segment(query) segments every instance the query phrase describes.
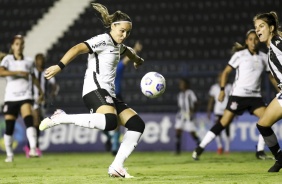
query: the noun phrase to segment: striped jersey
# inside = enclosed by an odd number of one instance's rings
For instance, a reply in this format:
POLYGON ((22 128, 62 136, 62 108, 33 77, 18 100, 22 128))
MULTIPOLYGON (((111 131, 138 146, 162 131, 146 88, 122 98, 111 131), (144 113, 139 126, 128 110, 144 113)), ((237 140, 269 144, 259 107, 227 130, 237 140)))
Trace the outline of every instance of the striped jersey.
POLYGON ((190 119, 190 115, 191 109, 195 108, 195 103, 197 102, 197 98, 195 94, 192 90, 188 89, 187 90, 179 92, 177 96, 177 100, 179 109, 179 115, 182 116, 180 117, 188 120, 190 119))
POLYGON ((117 44, 108 33, 104 33, 106 34, 101 34, 94 37, 84 42, 88 47, 90 51, 88 58, 87 71, 86 69, 83 88, 83 96, 99 88, 102 88, 108 91, 111 96, 115 97, 115 87, 114 82, 116 74, 116 68, 118 63, 120 59, 120 55, 124 53, 127 48, 124 44, 117 44))
MULTIPOLYGON (((45 77, 45 73, 46 69, 41 72, 35 67, 34 70, 34 74, 35 76, 38 80, 41 88, 45 96, 46 94, 47 96, 46 92, 48 84, 54 84, 56 83, 55 78, 55 77, 50 78, 52 79, 47 80, 45 77)), ((37 100, 39 96, 39 92, 38 88, 34 85, 33 86, 33 96, 35 101, 37 100)))
MULTIPOLYGON (((17 101, 28 100, 32 100, 33 99, 32 94, 32 76, 30 75, 28 76, 30 77, 26 78, 19 76, 6 76, 6 82, 7 80, 5 91, 4 101, 6 102, 17 101)), ((4 67, 6 70, 11 71, 20 71, 27 72, 31 74, 33 74, 34 68, 34 63, 33 59, 29 57, 25 57, 24 56, 22 60, 16 60, 14 56, 15 55, 8 54, 10 55, 5 56, 2 61, 1 63, 1 67, 4 67)))
POLYGON ((282 38, 278 36, 274 36, 271 40, 271 41, 268 54, 268 62, 270 70, 273 76, 279 85, 280 90, 282 86, 282 38))
POLYGON ((232 68, 236 69, 236 74, 235 78, 230 95, 234 96, 245 97, 261 97, 261 85, 262 75, 264 71, 269 72, 269 68, 267 62, 267 56, 264 52, 260 52, 257 54, 252 55, 247 48, 243 50, 237 52, 233 55, 228 63, 232 68))

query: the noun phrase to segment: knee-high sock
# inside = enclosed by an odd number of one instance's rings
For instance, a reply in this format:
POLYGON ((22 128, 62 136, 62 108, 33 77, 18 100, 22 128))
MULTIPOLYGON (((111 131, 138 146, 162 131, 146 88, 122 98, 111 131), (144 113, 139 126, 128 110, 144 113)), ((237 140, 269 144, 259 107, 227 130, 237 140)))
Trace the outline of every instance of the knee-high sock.
POLYGON ((137 145, 140 138, 142 134, 140 132, 132 131, 127 131, 124 135, 124 137, 117 154, 112 164, 113 165, 119 167, 123 167, 123 164, 125 161, 133 151, 137 145))
POLYGON ((177 134, 176 137, 176 143, 175 141, 176 145, 176 153, 180 153, 181 151, 181 134, 177 134))
POLYGON ((37 135, 35 127, 28 127, 26 130, 26 135, 31 149, 35 149, 37 144, 37 135))
POLYGON ((93 128, 101 130, 105 130, 106 124, 106 119, 104 114, 96 113, 92 113, 94 114, 69 114, 61 115, 58 117, 56 117, 53 119, 52 120, 57 123, 64 124, 75 124, 75 125, 87 128, 93 128))
POLYGON ((225 152, 229 152, 230 150, 230 137, 226 134, 228 133, 223 133, 222 135, 222 139, 224 143, 224 150, 225 152))
POLYGON ((9 156, 13 156, 14 155, 13 152, 12 144, 13 142, 13 137, 10 135, 8 135, 4 134, 4 140, 6 151, 6 155, 9 156))
POLYGON ((216 136, 212 131, 208 131, 207 133, 199 145, 201 148, 205 148, 216 136))
POLYGON ((257 127, 259 131, 263 137, 265 141, 265 143, 269 148, 272 153, 275 157, 275 158, 277 157, 279 152, 281 152, 279 143, 278 142, 277 138, 271 127, 264 127, 257 124, 257 127))
POLYGON ((264 151, 265 143, 265 142, 262 135, 260 134, 258 139, 257 150, 258 151, 264 151))
POLYGON ((219 135, 215 137, 216 144, 218 149, 221 148, 222 148, 221 137, 220 135, 219 135))

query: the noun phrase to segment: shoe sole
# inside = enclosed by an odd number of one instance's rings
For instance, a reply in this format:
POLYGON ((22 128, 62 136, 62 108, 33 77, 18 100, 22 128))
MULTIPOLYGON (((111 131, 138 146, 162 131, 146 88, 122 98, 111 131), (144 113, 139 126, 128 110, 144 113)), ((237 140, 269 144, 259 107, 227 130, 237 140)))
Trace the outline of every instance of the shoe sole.
POLYGON ((50 128, 48 125, 51 120, 50 118, 45 118, 45 119, 41 121, 39 128, 40 131, 46 130, 46 129, 50 128))

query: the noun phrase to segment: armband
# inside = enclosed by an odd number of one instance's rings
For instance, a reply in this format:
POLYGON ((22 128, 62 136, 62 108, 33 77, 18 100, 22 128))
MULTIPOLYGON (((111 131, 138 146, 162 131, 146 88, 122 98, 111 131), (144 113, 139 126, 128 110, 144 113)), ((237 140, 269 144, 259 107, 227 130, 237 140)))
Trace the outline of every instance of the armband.
POLYGON ((220 87, 220 90, 223 91, 225 90, 225 87, 220 87))

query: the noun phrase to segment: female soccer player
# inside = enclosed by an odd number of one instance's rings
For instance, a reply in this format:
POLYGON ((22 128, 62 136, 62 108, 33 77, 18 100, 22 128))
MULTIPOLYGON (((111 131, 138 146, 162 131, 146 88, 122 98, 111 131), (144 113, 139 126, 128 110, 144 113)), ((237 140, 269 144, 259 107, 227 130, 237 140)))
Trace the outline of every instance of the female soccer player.
POLYGON ((275 157, 276 161, 274 165, 267 172, 278 172, 282 167, 282 154, 279 143, 278 144, 277 138, 271 127, 274 124, 279 120, 282 119, 282 90, 281 92, 282 86, 282 75, 281 71, 282 65, 282 33, 279 29, 279 24, 278 17, 276 12, 270 12, 266 13, 259 14, 254 17, 254 24, 257 36, 259 37, 260 42, 266 43, 267 47, 269 48, 268 57, 268 62, 270 70, 272 74, 276 80, 280 89, 280 91, 267 107, 265 112, 259 120, 257 124, 258 129, 263 137, 267 146, 268 146, 270 150, 275 157))
POLYGON ((145 61, 135 53, 133 49, 122 44, 129 35, 132 28, 132 21, 128 15, 120 11, 110 14, 105 6, 97 3, 93 3, 93 8, 101 14, 103 23, 106 28, 110 28, 109 32, 95 36, 88 40, 78 44, 68 50, 59 63, 48 68, 45 77, 49 80, 58 73, 76 57, 80 54, 89 53, 88 62, 88 67, 85 74, 83 90, 83 100, 90 112, 89 114, 80 114, 70 115, 61 110, 57 110, 50 118, 45 118, 41 123, 40 130, 44 130, 53 126, 63 123, 70 123, 83 127, 109 131, 116 129, 118 122, 127 128, 123 141, 113 162, 109 167, 108 172, 109 176, 115 177, 132 178, 123 167, 125 161, 137 145, 140 138, 145 128, 145 124, 136 112, 130 108, 122 101, 116 98, 115 91, 114 81, 116 73, 116 67, 120 59, 120 55, 124 55, 128 57, 134 62, 134 66, 137 67, 145 61))
MULTIPOLYGON (((59 88, 58 84, 56 84, 55 78, 53 78, 47 81, 45 77, 44 78, 45 70, 45 57, 43 54, 40 53, 36 54, 34 63, 35 65, 34 70, 34 74, 37 79, 38 80, 45 97, 45 100, 41 102, 35 101, 33 105, 33 113, 34 125, 36 129, 37 135, 37 140, 36 151, 39 157, 40 156, 42 155, 39 144, 40 131, 39 130, 39 125, 41 121, 45 116, 46 108, 47 104, 46 101, 47 101, 54 98, 58 92, 59 88)), ((40 94, 36 86, 34 84, 33 86, 33 95, 34 99, 38 99, 38 98, 40 94)), ((24 149, 27 159, 29 156, 30 146, 26 145, 23 149, 24 149)))
POLYGON ((15 122, 20 112, 26 126, 26 132, 27 136, 30 146, 29 156, 33 157, 38 155, 36 152, 36 130, 33 125, 32 106, 33 99, 32 92, 32 82, 36 85, 39 90, 40 95, 38 99, 40 102, 43 98, 43 93, 38 81, 35 77, 33 73, 34 68, 33 65, 33 59, 23 55, 24 43, 24 38, 20 35, 16 35, 12 42, 11 48, 12 54, 9 54, 2 59, 0 70, 0 76, 6 77, 7 83, 5 91, 5 95, 4 100, 5 102, 3 110, 6 124, 6 128, 4 136, 4 140, 7 156, 4 162, 12 162, 14 156, 12 147, 13 139, 12 137, 15 125, 15 122))
POLYGON ((193 90, 190 89, 189 82, 185 78, 181 78, 180 80, 179 78, 179 84, 178 89, 179 87, 179 92, 177 96, 177 101, 179 110, 178 111, 176 115, 175 123, 176 141, 176 154, 180 154, 181 152, 181 139, 183 130, 189 132, 194 141, 195 141, 197 145, 200 143, 200 139, 196 133, 196 128, 194 120, 194 118, 197 106, 198 101, 196 96, 193 90))
MULTIPOLYGON (((227 105, 221 120, 210 129, 205 136, 198 147, 193 151, 192 156, 193 160, 198 160, 204 149, 221 131, 225 129, 227 125, 231 123, 235 115, 242 115, 245 110, 247 110, 252 114, 260 118, 263 114, 265 110, 266 106, 262 98, 261 93, 261 80, 263 71, 270 72, 267 63, 267 58, 266 54, 261 52, 258 50, 259 40, 254 30, 249 30, 246 35, 245 46, 241 46, 240 44, 236 43, 233 49, 235 52, 222 74, 220 86, 221 86, 221 90, 218 97, 219 102, 224 100, 225 94, 225 87, 227 82, 228 76, 232 70, 232 69, 236 69, 236 75, 227 105)), ((260 159, 264 159, 268 158, 264 152, 264 142, 262 137, 260 134, 257 149, 257 154, 259 154, 260 159)), ((277 88, 276 83, 274 79, 270 73, 269 77, 273 85, 277 88)))
MULTIPOLYGON (((213 111, 215 118, 215 124, 219 122, 222 117, 228 101, 228 98, 232 88, 231 84, 227 83, 224 90, 226 95, 225 96, 223 100, 224 101, 219 101, 218 98, 220 91, 220 85, 221 77, 222 73, 220 72, 218 75, 217 79, 217 83, 213 84, 210 88, 209 93, 209 99, 207 107, 207 111, 208 119, 211 119, 211 113, 213 109, 213 111)), ((223 151, 222 140, 224 141, 224 151, 225 153, 229 153, 230 145, 230 128, 229 124, 226 128, 226 135, 220 135, 216 136, 215 140, 217 145, 217 153, 222 155, 223 151)))

